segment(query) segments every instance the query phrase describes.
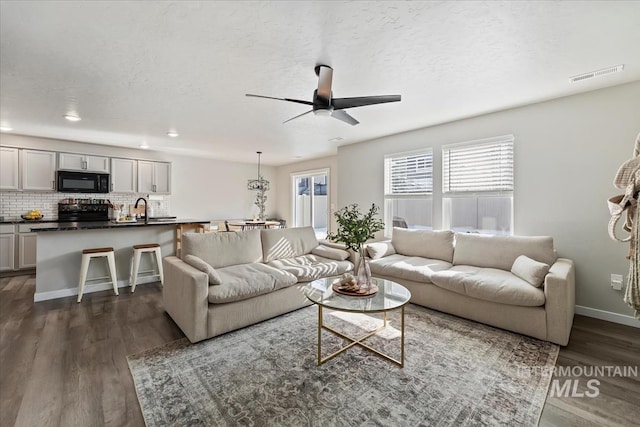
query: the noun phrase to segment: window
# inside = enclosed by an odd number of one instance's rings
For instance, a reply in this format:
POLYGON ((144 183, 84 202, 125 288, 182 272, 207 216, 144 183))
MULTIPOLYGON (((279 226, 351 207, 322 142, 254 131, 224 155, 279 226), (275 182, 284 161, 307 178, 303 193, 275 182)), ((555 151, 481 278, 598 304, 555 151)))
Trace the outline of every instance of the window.
POLYGON ((479 141, 443 146, 443 214, 444 228, 460 232, 474 232, 486 234, 511 235, 513 230, 513 136, 509 135, 479 141))
POLYGON ((414 152, 391 155, 385 157, 385 196, 384 219, 386 225, 385 236, 391 236, 393 227, 432 229, 432 223, 433 158, 432 149, 414 152))

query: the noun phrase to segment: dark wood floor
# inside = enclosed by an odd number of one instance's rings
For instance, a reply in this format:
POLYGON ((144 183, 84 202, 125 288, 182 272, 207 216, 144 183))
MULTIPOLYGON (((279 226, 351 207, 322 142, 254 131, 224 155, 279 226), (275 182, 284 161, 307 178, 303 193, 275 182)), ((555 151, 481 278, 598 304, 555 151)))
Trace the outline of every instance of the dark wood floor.
MULTIPOLYGON (((0 426, 140 426, 144 423, 125 356, 137 353, 183 337, 182 333, 164 311, 161 304, 161 290, 159 284, 138 286, 134 295, 124 289, 117 298, 107 291, 85 295, 79 305, 73 297, 33 304, 35 276, 0 277, 0 426)), ((637 426, 640 420, 640 379, 636 377, 595 377, 600 381, 598 397, 548 397, 540 422, 541 426, 637 426)), ((640 362, 640 330, 577 315, 569 345, 561 350, 557 366, 637 366, 640 362)), ((588 377, 570 379, 579 381, 578 392, 593 392, 587 386, 588 377)))

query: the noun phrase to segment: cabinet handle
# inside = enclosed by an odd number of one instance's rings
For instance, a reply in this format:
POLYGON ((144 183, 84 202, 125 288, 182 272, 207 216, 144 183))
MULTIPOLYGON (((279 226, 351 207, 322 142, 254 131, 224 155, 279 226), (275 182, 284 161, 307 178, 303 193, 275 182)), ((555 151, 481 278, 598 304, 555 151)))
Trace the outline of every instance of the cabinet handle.
POLYGON ((156 186, 157 185, 153 184, 153 192, 156 192, 156 186))
POLYGON ((113 181, 111 184, 111 191, 113 191, 114 187, 113 181))

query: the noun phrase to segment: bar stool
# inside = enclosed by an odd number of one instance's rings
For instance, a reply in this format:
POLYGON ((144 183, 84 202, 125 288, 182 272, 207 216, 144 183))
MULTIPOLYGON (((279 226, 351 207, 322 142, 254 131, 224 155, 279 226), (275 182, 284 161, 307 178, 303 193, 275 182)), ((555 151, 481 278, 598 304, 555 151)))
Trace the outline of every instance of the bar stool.
POLYGON ((164 281, 163 272, 161 250, 160 245, 156 243, 150 244, 139 244, 133 246, 133 254, 130 278, 129 283, 131 287, 131 292, 134 292, 136 287, 137 279, 142 253, 155 253, 155 258, 158 270, 158 274, 162 285, 164 281))
POLYGON ((103 248, 84 249, 82 252, 80 275, 78 287, 78 294, 77 303, 81 302, 84 291, 89 265, 92 258, 106 257, 107 259, 111 280, 115 294, 118 295, 117 279, 115 263, 114 249, 110 247, 103 248))

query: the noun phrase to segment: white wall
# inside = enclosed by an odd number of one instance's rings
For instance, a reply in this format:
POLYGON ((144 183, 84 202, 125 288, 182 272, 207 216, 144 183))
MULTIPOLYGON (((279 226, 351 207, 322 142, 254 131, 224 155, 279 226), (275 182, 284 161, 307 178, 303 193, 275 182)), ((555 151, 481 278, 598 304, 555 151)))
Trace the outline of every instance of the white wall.
MULTIPOLYGON (((278 189, 277 206, 277 216, 287 221, 288 226, 293 224, 292 209, 293 203, 292 199, 293 195, 291 179, 291 175, 302 172, 323 169, 329 169, 329 204, 336 207, 338 200, 338 163, 336 155, 312 160, 294 163, 278 167, 276 180, 278 189)), ((330 215, 331 219, 328 231, 336 231, 336 226, 335 219, 333 216, 334 209, 330 215)))
MULTIPOLYGON (((0 134, 0 145, 56 151, 62 151, 172 162, 172 194, 170 198, 169 214, 183 218, 204 219, 202 220, 248 218, 259 212, 254 203, 256 193, 246 190, 247 181, 256 177, 257 171, 257 159, 255 164, 228 162, 210 159, 181 156, 168 153, 108 146, 69 141, 5 134, 0 134)), ((270 181, 270 190, 267 194, 267 215, 274 215, 277 204, 277 186, 275 168, 262 165, 261 170, 263 176, 270 181)), ((15 193, 11 198, 2 198, 2 203, 16 203, 15 197, 29 199, 29 194, 15 193)), ((26 204, 32 209, 39 209, 30 202, 26 204)), ((130 195, 132 203, 136 200, 136 195, 130 195)), ((56 194, 63 198, 63 193, 49 193, 56 194)), ((0 206, 0 212, 8 208, 0 206)))
MULTIPOLYGON (((250 218, 254 215, 258 215, 259 210, 254 204, 256 192, 247 190, 247 180, 257 178, 257 159, 255 164, 235 163, 209 159, 185 157, 174 157, 172 169, 174 186, 171 199, 172 208, 176 215, 181 217, 202 216, 212 219, 231 219, 250 218)), ((275 168, 267 166, 261 166, 261 173, 263 177, 270 181, 270 189, 267 193, 266 212, 267 217, 274 217, 277 207, 277 184, 275 168)))
POLYGON ((339 147, 338 208, 354 202, 366 206, 373 202, 383 207, 383 155, 427 147, 434 148, 434 229, 442 225, 441 184, 441 145, 507 134, 514 134, 515 166, 514 216, 515 235, 552 235, 559 255, 575 260, 577 277, 576 304, 630 316, 633 312, 622 300, 623 292, 611 290, 610 273, 628 274, 629 265, 625 257, 629 246, 610 240, 607 234, 608 212, 606 200, 621 191, 613 187, 612 182, 619 166, 632 156, 635 138, 640 130, 640 82, 633 83, 467 119, 356 144, 339 147))

